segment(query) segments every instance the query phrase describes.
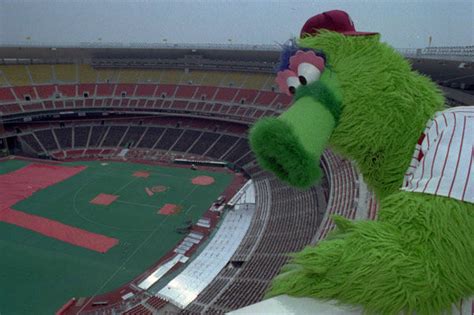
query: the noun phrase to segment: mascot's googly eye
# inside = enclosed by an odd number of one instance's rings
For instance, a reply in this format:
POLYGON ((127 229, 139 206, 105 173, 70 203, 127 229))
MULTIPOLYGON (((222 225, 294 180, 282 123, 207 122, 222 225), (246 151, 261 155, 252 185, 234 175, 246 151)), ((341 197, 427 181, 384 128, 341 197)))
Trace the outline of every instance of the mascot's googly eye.
POLYGON ((298 74, 299 79, 301 84, 304 85, 309 84, 319 79, 321 74, 325 68, 325 63, 323 58, 317 55, 312 51, 298 51, 295 55, 290 58, 290 70, 298 74))
POLYGON ((318 80, 320 80, 319 79, 321 75, 321 71, 315 66, 309 63, 304 62, 304 63, 299 64, 298 69, 298 77, 301 84, 304 85, 309 84, 318 80))
POLYGON ((296 89, 300 86, 300 82, 296 73, 290 70, 284 70, 277 73, 276 83, 278 84, 279 88, 280 91, 290 96, 294 95, 296 91, 296 89))
POLYGON ((292 76, 287 78, 287 82, 288 90, 291 95, 293 95, 296 93, 296 89, 300 86, 300 81, 297 76, 292 76))

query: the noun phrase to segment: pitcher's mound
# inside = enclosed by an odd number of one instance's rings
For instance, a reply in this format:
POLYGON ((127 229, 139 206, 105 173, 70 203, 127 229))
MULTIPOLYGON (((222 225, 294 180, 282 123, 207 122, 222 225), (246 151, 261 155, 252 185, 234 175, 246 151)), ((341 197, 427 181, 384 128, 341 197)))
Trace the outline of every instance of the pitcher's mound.
POLYGON ((213 177, 207 176, 198 176, 192 179, 192 183, 195 185, 200 185, 205 186, 213 184, 215 181, 213 177))
POLYGON ((182 208, 183 207, 178 205, 172 204, 166 204, 157 212, 160 214, 166 215, 170 215, 178 213, 182 208))
POLYGON ((154 193, 159 193, 167 191, 168 188, 167 187, 162 185, 157 185, 159 186, 152 186, 150 190, 154 193))

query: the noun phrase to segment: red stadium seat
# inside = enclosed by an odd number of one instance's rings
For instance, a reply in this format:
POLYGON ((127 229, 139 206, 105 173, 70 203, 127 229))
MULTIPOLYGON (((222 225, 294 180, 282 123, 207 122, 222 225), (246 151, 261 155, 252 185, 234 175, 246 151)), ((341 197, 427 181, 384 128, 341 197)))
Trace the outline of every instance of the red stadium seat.
POLYGON ((59 93, 61 93, 61 96, 64 97, 76 97, 76 85, 58 85, 56 86, 59 93))
POLYGON ((193 98, 193 97, 197 90, 197 88, 196 86, 184 85, 178 85, 177 88, 175 95, 175 97, 179 98, 183 98, 188 99, 193 98))
POLYGON ((138 86, 137 84, 137 89, 135 95, 135 96, 144 97, 153 97, 155 90, 157 86, 154 84, 139 84, 138 86))
POLYGON ((40 99, 47 99, 55 97, 56 89, 54 85, 39 85, 35 87, 37 93, 40 99))
POLYGON ((23 100, 33 100, 38 98, 35 90, 33 86, 22 86, 20 87, 16 87, 12 88, 18 99, 23 100))
POLYGON ((221 88, 223 87, 219 88, 214 98, 217 101, 230 102, 233 100, 237 93, 237 89, 229 88, 221 88))
POLYGON ((114 84, 97 84, 96 87, 96 95, 99 96, 112 96, 115 86, 114 84))
POLYGON ((177 88, 177 86, 175 85, 164 84, 160 84, 157 88, 154 96, 158 98, 165 97, 173 97, 177 88))

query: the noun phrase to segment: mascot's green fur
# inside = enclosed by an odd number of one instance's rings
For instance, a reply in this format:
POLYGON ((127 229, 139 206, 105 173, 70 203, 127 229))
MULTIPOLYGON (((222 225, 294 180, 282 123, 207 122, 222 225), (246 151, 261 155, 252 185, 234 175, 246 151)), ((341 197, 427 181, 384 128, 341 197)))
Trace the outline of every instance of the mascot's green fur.
POLYGON ((254 126, 250 135, 250 143, 261 165, 272 171, 280 178, 297 187, 309 187, 319 176, 318 159, 326 144, 345 157, 355 161, 365 180, 376 194, 381 204, 378 220, 353 222, 341 217, 333 217, 338 228, 327 239, 294 255, 293 260, 274 281, 268 296, 283 294, 337 300, 343 303, 362 305, 366 313, 395 314, 402 312, 433 315, 448 310, 462 298, 474 295, 474 204, 434 195, 401 191, 404 174, 408 167, 417 141, 427 122, 436 112, 443 109, 443 98, 433 82, 412 70, 408 62, 392 48, 380 42, 380 36, 346 36, 332 31, 321 31, 318 35, 301 38, 298 45, 324 52, 327 64, 326 70, 318 82, 297 89, 293 106, 280 117, 263 119, 254 126), (327 104, 339 108, 340 113, 330 116, 327 104))

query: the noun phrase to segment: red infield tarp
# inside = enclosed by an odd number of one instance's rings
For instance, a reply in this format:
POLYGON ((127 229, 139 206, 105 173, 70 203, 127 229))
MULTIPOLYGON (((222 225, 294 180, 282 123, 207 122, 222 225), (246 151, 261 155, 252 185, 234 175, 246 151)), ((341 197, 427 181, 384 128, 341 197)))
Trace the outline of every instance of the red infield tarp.
POLYGON ((0 221, 16 225, 36 232, 49 237, 53 238, 78 246, 104 253, 112 247, 117 244, 118 240, 113 238, 79 229, 53 220, 11 209, 3 209, 0 213, 0 221))
POLYGON ((192 183, 195 185, 200 185, 205 186, 213 184, 215 181, 213 177, 207 176, 198 176, 192 179, 192 183))
POLYGON ((68 167, 55 165, 37 164, 30 164, 18 170, 6 174, 0 175, 0 211, 4 208, 10 207, 21 200, 28 198, 35 192, 39 190, 62 181, 82 171, 85 167, 81 166, 73 167, 68 167))
POLYGON ((102 193, 101 193, 89 202, 92 204, 109 206, 107 205, 109 205, 113 203, 119 196, 117 195, 113 195, 102 193))
POLYGON ((38 216, 11 209, 15 203, 30 196, 37 191, 64 180, 82 171, 85 167, 80 166, 76 167, 69 167, 52 165, 36 164, 32 164, 8 174, 0 175, 0 221, 16 225, 65 242, 100 252, 105 252, 119 242, 116 239, 90 232, 52 220, 38 216))
POLYGON ((166 203, 159 211, 159 214, 168 215, 175 214, 176 212, 179 208, 180 207, 174 204, 170 204, 166 203))

